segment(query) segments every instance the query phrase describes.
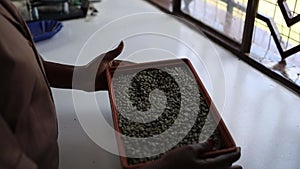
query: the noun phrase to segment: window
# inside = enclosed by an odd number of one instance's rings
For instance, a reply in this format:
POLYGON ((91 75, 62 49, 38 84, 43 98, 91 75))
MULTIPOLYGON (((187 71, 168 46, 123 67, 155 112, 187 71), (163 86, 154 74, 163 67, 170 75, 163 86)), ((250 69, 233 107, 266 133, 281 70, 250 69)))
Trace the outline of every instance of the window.
POLYGON ((277 1, 271 0, 185 0, 147 0, 157 4, 164 10, 172 14, 185 19, 196 24, 208 37, 234 53, 240 58, 259 70, 289 87, 300 94, 300 29, 300 1, 296 0, 292 1, 280 0, 277 1))

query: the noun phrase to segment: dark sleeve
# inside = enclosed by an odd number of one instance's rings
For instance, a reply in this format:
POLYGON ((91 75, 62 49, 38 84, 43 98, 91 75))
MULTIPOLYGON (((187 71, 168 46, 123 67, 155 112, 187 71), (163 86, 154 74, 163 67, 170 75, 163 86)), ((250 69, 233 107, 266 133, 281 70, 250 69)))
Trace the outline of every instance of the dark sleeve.
POLYGON ((51 87, 60 88, 72 89, 72 82, 73 78, 74 66, 66 65, 50 62, 44 61, 43 59, 43 64, 47 78, 49 82, 51 87))
POLYGON ((5 121, 1 115, 0 116, 0 169, 37 169, 37 165, 22 152, 18 144, 14 134, 13 134, 5 121))

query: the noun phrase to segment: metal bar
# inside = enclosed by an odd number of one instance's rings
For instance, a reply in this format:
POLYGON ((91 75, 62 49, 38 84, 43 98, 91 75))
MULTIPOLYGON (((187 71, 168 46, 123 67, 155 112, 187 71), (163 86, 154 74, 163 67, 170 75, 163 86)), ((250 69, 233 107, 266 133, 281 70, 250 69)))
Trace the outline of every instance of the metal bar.
POLYGON ((246 7, 238 3, 234 0, 220 0, 226 3, 231 6, 233 7, 231 8, 236 8, 244 12, 246 12, 246 7))
POLYGON ((284 85, 288 87, 291 91, 295 92, 296 95, 297 93, 299 97, 300 95, 300 87, 292 81, 291 80, 284 77, 270 69, 260 63, 256 61, 250 57, 246 57, 245 54, 239 54, 241 55, 237 55, 240 59, 246 62, 246 63, 260 71, 271 78, 272 78, 284 85))
POLYGON ((241 52, 244 53, 250 53, 252 42, 253 33, 255 20, 258 8, 259 2, 259 0, 249 0, 247 5, 246 16, 244 28, 242 43, 241 48, 241 52))
POLYGON ((258 13, 257 18, 265 22, 268 26, 277 48, 281 56, 282 60, 283 60, 292 55, 300 51, 300 45, 297 45, 297 46, 285 51, 284 50, 279 39, 279 35, 280 36, 276 28, 276 26, 273 20, 272 19, 267 17, 260 14, 259 15, 258 13))
POLYGON ((281 11, 288 27, 290 27, 296 23, 300 21, 300 14, 298 14, 298 15, 294 17, 291 15, 291 11, 288 6, 286 2, 286 0, 278 0, 278 4, 281 11))
POLYGON ((298 2, 298 0, 296 0, 294 6, 294 10, 293 11, 295 15, 296 13, 296 9, 298 2))
POLYGON ((181 0, 173 0, 173 11, 172 11, 174 14, 183 12, 181 10, 181 0))
POLYGON ((299 52, 300 50, 300 45, 298 45, 286 51, 284 51, 284 56, 283 54, 282 58, 285 59, 290 56, 299 52))
MULTIPOLYGON (((285 78, 266 67, 260 63, 251 58, 247 53, 243 52, 241 52, 241 45, 217 31, 194 18, 181 12, 179 12, 179 13, 175 15, 188 21, 192 23, 195 23, 198 29, 196 29, 197 31, 204 32, 207 36, 209 38, 215 42, 221 45, 230 51, 234 54, 239 58, 258 70, 272 78, 283 84, 293 91, 297 93, 300 97, 300 87, 289 79, 285 78)), ((256 14, 258 5, 257 1, 257 7, 255 4, 257 0, 249 0, 247 5, 252 4, 252 8, 256 6, 256 7, 255 14, 252 14, 252 16, 256 14)), ((293 47, 293 50, 288 52, 293 52, 297 50, 299 51, 300 45, 294 49, 293 47)), ((255 18, 253 18, 253 25, 252 29, 253 31, 255 18)), ((163 11, 168 12, 167 10, 160 7, 163 11)), ((251 43, 252 39, 248 45, 251 47, 251 43)), ((194 26, 191 26, 191 28, 195 28, 195 24, 194 26)), ((245 34, 246 28, 244 31, 244 35, 246 34, 246 32, 245 34)), ((252 37, 252 32, 251 34, 247 35, 251 35, 251 39, 252 37)), ((244 44, 245 46, 245 42, 243 40, 244 44)), ((244 39, 246 36, 243 36, 244 39)), ((152 4, 156 4, 154 3, 152 2, 152 4)), ((187 23, 189 22, 185 22, 183 23, 187 23)), ((152 1, 147 1, 150 2, 152 1)))

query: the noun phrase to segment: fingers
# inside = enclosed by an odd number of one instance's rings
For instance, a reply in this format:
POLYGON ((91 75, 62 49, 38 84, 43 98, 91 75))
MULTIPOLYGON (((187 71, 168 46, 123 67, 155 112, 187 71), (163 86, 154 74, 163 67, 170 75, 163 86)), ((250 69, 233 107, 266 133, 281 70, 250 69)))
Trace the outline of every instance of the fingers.
POLYGON ((196 149, 197 157, 199 157, 206 152, 210 151, 213 147, 214 146, 214 142, 212 140, 208 140, 202 143, 190 145, 190 146, 194 148, 195 151, 196 149))
POLYGON ((114 49, 106 53, 103 59, 103 60, 108 61, 110 61, 115 60, 113 59, 120 55, 123 50, 124 46, 124 44, 122 40, 119 45, 114 49))
POLYGON ((227 168, 231 166, 232 164, 233 163, 239 159, 241 154, 240 152, 240 148, 235 152, 234 152, 218 156, 214 158, 205 159, 205 161, 206 165, 211 166, 213 168, 227 168))
POLYGON ((232 166, 227 169, 242 169, 242 166, 236 165, 234 166, 232 166))
POLYGON ((115 61, 112 61, 112 66, 115 66, 116 67, 120 65, 127 66, 136 64, 136 63, 128 61, 117 60, 113 60, 115 61))

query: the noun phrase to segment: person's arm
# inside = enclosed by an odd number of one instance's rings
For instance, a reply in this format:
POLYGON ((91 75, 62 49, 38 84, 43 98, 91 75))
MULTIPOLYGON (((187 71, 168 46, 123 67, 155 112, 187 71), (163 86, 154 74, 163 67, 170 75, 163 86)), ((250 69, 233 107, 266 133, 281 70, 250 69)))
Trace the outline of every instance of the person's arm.
POLYGON ((122 52, 124 45, 122 41, 115 49, 101 55, 97 57, 88 64, 83 66, 79 66, 73 67, 75 66, 65 65, 44 61, 43 62, 47 78, 49 82, 51 87, 59 88, 76 89, 90 91, 107 90, 107 84, 105 72, 105 69, 113 64, 117 65, 119 63, 112 60, 117 57, 122 52))
POLYGON ((202 144, 189 145, 181 148, 175 149, 169 152, 160 159, 157 161, 144 167, 138 169, 240 169, 243 167, 239 166, 232 166, 232 164, 240 158, 240 149, 239 149, 235 152, 230 153, 217 156, 218 157, 210 158, 203 158, 202 156, 205 152, 210 151, 212 147, 211 144, 205 143, 200 143, 202 144))
POLYGON ((51 86, 51 87, 60 88, 71 88, 72 86, 72 80, 73 76, 74 66, 60 64, 51 62, 43 61, 43 63, 47 77, 48 80, 51 86))
POLYGON ((1 146, 0 153, 0 169, 37 169, 37 165, 29 158, 25 155, 19 147, 18 143, 14 135, 1 115, 0 116, 0 148, 1 146))

